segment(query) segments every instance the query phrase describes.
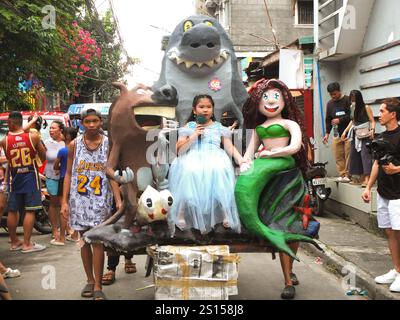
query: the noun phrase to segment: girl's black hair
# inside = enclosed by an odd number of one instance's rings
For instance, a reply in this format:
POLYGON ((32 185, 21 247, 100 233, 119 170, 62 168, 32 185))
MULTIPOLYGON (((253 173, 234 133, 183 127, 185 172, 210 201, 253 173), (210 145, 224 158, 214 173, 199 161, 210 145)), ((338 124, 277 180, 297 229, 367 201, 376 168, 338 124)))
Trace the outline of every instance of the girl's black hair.
MULTIPOLYGON (((39 131, 39 133, 42 127, 43 120, 42 117, 39 116, 37 120, 34 125, 35 129, 39 131)), ((33 115, 30 115, 27 120, 28 120, 29 123, 33 118, 33 115)))
MULTIPOLYGON (((205 98, 209 100, 211 103, 214 111, 215 104, 213 99, 210 95, 206 94, 199 94, 194 97, 192 104, 192 112, 188 120, 188 122, 197 120, 193 110, 197 105, 200 99, 204 99, 205 98)), ((211 120, 215 121, 216 120, 214 114, 213 114, 211 118, 211 120)))
POLYGON ((354 116, 354 120, 357 122, 364 117, 368 117, 367 110, 366 112, 365 103, 362 94, 359 90, 352 90, 350 93, 350 100, 352 96, 354 96, 355 102, 354 116))
POLYGON ((207 98, 211 103, 214 109, 215 104, 213 99, 210 95, 204 94, 198 94, 200 95, 196 95, 193 100, 192 107, 193 108, 195 108, 197 105, 200 99, 207 98))
POLYGON ((78 130, 76 128, 72 127, 66 127, 63 132, 65 139, 68 135, 69 136, 71 141, 75 139, 77 136, 78 130))

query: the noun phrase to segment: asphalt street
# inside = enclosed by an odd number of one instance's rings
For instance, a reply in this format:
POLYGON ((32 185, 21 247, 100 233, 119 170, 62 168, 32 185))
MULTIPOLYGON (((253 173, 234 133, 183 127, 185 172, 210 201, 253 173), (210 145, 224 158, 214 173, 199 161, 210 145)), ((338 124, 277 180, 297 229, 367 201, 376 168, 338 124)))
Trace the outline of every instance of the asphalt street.
MULTIPOLYGON (((34 230, 33 241, 48 245, 45 251, 26 254, 9 251, 8 235, 4 230, 0 230, 0 260, 7 266, 19 269, 22 273, 21 277, 5 280, 15 300, 81 300, 80 292, 86 281, 81 261, 79 247, 74 243, 68 241, 64 247, 50 246, 50 236, 38 234, 34 230)), ((241 259, 239 264, 238 295, 229 297, 233 300, 280 300, 280 294, 284 285, 279 259, 273 260, 271 254, 265 253, 240 253, 241 259)), ((308 255, 305 251, 299 251, 300 262, 295 262, 294 271, 298 276, 300 283, 296 288, 296 300, 365 300, 364 296, 349 296, 345 294, 348 288, 343 287, 343 280, 335 274, 328 272, 319 262, 318 257, 308 255)), ((113 285, 103 287, 108 299, 123 300, 154 300, 153 276, 145 278, 145 269, 146 255, 134 256, 138 271, 134 274, 124 274, 124 259, 121 257, 121 262, 117 269, 117 280, 113 285)))

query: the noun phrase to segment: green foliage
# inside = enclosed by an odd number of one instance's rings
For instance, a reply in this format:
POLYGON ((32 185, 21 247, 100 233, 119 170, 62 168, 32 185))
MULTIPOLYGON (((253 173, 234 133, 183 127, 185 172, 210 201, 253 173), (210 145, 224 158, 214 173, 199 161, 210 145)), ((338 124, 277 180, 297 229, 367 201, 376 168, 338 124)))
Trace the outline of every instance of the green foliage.
POLYGON ((93 92, 101 93, 97 97, 97 101, 110 101, 116 92, 112 87, 110 83, 121 79, 126 71, 128 64, 121 63, 121 54, 122 50, 116 38, 116 27, 110 11, 101 19, 94 13, 91 0, 1 0, 0 6, 0 109, 5 105, 11 109, 28 108, 25 96, 18 91, 18 83, 26 78, 32 72, 45 88, 47 92, 52 91, 63 93, 77 91, 79 95, 78 101, 91 101, 93 92), (93 60, 89 71, 78 77, 76 70, 72 69, 66 58, 72 56, 76 53, 76 49, 65 41, 65 34, 70 35, 74 34, 74 20, 78 23, 79 27, 90 32, 90 37, 96 39, 96 45, 102 49, 100 59, 93 60), (56 28, 43 28, 42 23, 48 12, 43 13, 42 9, 48 5, 52 5, 56 10, 56 28))
POLYGON ((65 89, 68 82, 68 74, 63 63, 63 42, 57 28, 62 27, 68 29, 70 24, 79 12, 83 2, 82 0, 19 0, 11 1, 3 0, 0 4, 0 98, 1 104, 5 103, 9 108, 20 108, 23 103, 19 98, 18 85, 20 80, 25 79, 28 73, 32 73, 44 84, 51 84, 52 89, 61 91, 65 89), (42 8, 48 5, 53 5, 56 10, 56 28, 43 28, 42 22, 48 13, 42 13, 42 8))
POLYGON ((78 20, 78 24, 86 30, 90 31, 92 36, 96 41, 101 50, 101 57, 99 63, 95 68, 90 70, 83 79, 79 82, 78 91, 81 95, 76 100, 79 102, 91 102, 93 99, 93 94, 96 94, 96 101, 111 102, 115 96, 120 92, 111 86, 112 82, 121 81, 129 65, 134 64, 134 60, 130 59, 125 63, 122 62, 122 50, 121 45, 117 40, 117 28, 113 19, 111 11, 109 9, 101 19, 92 12, 87 11, 83 18, 78 20))

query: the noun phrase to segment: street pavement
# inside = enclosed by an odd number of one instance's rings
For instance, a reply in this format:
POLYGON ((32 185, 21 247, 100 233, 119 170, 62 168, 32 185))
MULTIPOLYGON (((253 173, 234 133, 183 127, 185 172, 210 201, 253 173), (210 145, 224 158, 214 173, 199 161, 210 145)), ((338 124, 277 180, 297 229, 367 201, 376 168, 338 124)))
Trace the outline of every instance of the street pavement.
POLYGON ((389 285, 380 285, 375 283, 374 278, 387 272, 391 269, 393 269, 393 265, 388 247, 387 240, 381 236, 367 231, 351 221, 347 221, 339 217, 332 214, 328 214, 324 217, 318 217, 317 220, 321 223, 319 244, 324 250, 324 252, 317 251, 314 246, 303 243, 301 247, 311 254, 319 257, 323 266, 328 270, 337 274, 346 277, 345 281, 352 282, 352 286, 368 291, 369 297, 373 299, 400 299, 400 293, 394 293, 389 290, 389 285))
MULTIPOLYGON (((45 251, 27 254, 9 251, 8 237, 6 231, 0 230, 0 259, 4 264, 13 268, 18 268, 22 273, 22 277, 6 280, 14 299, 19 300, 81 300, 80 291, 85 283, 85 278, 78 246, 74 243, 68 241, 64 247, 50 246, 50 236, 34 233, 33 240, 48 246, 45 251)), ((233 300, 280 300, 280 294, 283 288, 283 278, 280 266, 279 259, 273 260, 271 254, 263 253, 240 254, 241 258, 239 265, 238 295, 229 297, 233 300)), ((312 300, 316 299, 325 300, 363 300, 368 298, 359 295, 349 296, 345 294, 348 288, 344 286, 341 278, 325 269, 319 258, 301 250, 298 255, 301 262, 295 262, 294 271, 298 276, 300 283, 296 288, 296 299, 312 300)), ((104 291, 109 299, 122 300, 154 300, 154 287, 144 288, 153 284, 152 276, 145 278, 145 269, 146 255, 134 256, 138 272, 134 274, 124 274, 124 257, 121 258, 121 262, 117 269, 117 280, 113 285, 104 287, 104 291)))

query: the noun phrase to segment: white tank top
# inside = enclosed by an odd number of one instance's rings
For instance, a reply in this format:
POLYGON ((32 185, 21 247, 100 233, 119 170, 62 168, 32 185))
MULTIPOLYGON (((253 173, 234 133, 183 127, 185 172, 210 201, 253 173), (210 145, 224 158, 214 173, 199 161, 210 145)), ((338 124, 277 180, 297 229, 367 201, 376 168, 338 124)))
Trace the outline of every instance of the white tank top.
POLYGON ((107 137, 103 136, 102 142, 98 148, 92 151, 88 149, 84 142, 83 134, 76 139, 75 155, 72 167, 70 194, 70 222, 72 229, 75 226, 94 227, 103 222, 109 215, 111 210, 113 197, 109 181, 106 175, 106 167, 109 141, 107 137))

